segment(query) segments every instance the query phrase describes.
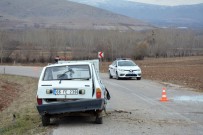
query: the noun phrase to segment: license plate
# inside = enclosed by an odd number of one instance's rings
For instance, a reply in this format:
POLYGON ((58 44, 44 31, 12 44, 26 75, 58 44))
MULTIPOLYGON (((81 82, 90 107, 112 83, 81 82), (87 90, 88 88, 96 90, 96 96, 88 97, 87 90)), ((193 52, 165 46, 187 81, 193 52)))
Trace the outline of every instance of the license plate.
POLYGON ((75 90, 57 90, 55 89, 53 94, 56 95, 78 95, 78 90, 73 89, 75 90))
POLYGON ((134 74, 133 70, 132 72, 128 72, 128 74, 134 74))

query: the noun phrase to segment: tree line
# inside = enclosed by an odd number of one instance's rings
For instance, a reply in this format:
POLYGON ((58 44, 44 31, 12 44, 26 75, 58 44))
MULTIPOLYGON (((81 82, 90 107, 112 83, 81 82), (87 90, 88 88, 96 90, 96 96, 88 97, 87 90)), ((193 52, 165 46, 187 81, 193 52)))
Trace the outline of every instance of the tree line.
POLYGON ((178 29, 168 28, 170 29, 156 29, 145 31, 139 31, 99 30, 74 30, 52 29, 38 29, 16 30, 0 30, 0 57, 1 63, 6 62, 52 62, 55 56, 59 56, 65 59, 77 60, 78 59, 93 59, 97 58, 97 53, 100 51, 104 52, 105 57, 104 58, 105 61, 111 61, 117 58, 144 59, 144 57, 179 57, 197 55, 203 55, 203 31, 195 31, 187 29, 182 30, 178 29))

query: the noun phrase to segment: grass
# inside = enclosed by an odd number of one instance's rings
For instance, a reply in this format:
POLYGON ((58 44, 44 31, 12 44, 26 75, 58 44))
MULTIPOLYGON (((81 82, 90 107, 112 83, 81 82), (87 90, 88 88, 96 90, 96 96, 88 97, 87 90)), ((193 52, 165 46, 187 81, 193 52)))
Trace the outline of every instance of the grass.
MULTIPOLYGON (((37 84, 38 80, 33 78, 23 77, 19 76, 1 75, 0 76, 0 81, 1 79, 0 88, 0 92, 8 91, 9 90, 12 96, 12 92, 15 89, 19 90, 18 91, 18 96, 13 96, 12 102, 10 102, 10 104, 3 108, 3 109, 0 113, 0 134, 3 135, 11 135, 16 134, 14 135, 33 134, 45 134, 48 128, 42 127, 41 122, 40 116, 36 108, 36 98, 37 84), (11 88, 13 89, 3 89, 2 85, 5 85, 3 84, 15 86, 11 88), (16 116, 15 120, 13 116, 14 115, 16 116)), ((7 100, 9 99, 5 96, 4 95, 3 100, 7 100)))

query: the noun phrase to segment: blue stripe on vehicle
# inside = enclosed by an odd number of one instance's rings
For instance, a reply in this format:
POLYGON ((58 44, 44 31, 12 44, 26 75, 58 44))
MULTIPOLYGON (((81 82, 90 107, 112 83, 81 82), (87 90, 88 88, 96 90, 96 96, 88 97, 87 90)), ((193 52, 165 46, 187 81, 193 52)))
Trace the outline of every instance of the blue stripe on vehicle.
POLYGON ((53 94, 56 95, 56 89, 53 89, 53 94))

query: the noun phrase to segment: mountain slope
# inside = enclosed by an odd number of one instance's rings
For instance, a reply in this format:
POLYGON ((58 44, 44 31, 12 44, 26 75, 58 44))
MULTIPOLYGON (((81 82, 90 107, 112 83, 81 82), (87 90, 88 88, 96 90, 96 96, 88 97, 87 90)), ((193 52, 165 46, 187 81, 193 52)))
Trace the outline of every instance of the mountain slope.
MULTIPOLYGON (((203 27, 203 15, 202 17, 203 9, 203 4, 190 5, 174 6, 166 6, 147 4, 139 3, 122 0, 116 1, 118 0, 107 0, 104 2, 100 2, 96 4, 94 3, 88 3, 91 5, 114 12, 120 14, 145 21, 158 26, 168 26, 183 27, 187 27, 196 28, 203 27)), ((89 0, 72 0, 79 2, 88 4, 87 1, 89 0)))
POLYGON ((18 1, 10 0, 0 0, 0 28, 16 28, 35 27, 39 28, 40 27, 49 28, 58 27, 72 29, 114 29, 125 30, 137 28, 141 29, 152 28, 148 24, 138 20, 132 19, 128 17, 121 15, 115 14, 104 10, 89 6, 68 1, 64 0, 16 0, 18 1))

